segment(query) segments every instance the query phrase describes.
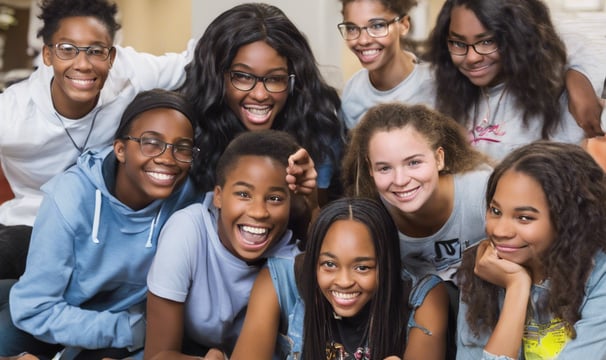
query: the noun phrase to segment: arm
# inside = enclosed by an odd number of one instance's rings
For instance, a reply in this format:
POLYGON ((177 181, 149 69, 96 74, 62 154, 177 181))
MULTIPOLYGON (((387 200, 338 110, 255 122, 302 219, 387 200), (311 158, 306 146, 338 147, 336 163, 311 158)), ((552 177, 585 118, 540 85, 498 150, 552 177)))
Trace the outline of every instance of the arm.
MULTIPOLYGON (((63 217, 70 212, 64 212, 56 204, 50 196, 46 196, 41 205, 34 228, 27 260, 26 272, 14 286, 10 295, 10 305, 12 318, 18 328, 35 336, 45 342, 82 347, 90 349, 112 347, 116 348, 131 347, 137 348, 143 345, 142 330, 140 343, 133 343, 137 329, 144 330, 142 307, 137 311, 100 311, 85 309, 70 302, 65 298, 65 291, 70 283, 74 271, 76 255, 74 251, 74 240, 77 236, 63 217)), ((73 198, 74 206, 78 207, 79 201, 74 197, 79 193, 77 187, 71 183, 66 185, 74 187, 73 198)))
POLYGON ((479 246, 474 271, 477 276, 498 286, 505 288, 505 297, 498 321, 484 349, 488 354, 503 355, 514 359, 518 357, 521 345, 528 304, 532 282, 529 274, 522 266, 499 257, 496 250, 492 247, 490 241, 483 241, 479 246))
POLYGON ((184 303, 176 302, 159 297, 148 291, 147 302, 147 321, 144 359, 153 359, 157 360, 168 359, 199 359, 199 357, 185 355, 180 353, 184 334, 184 303))
POLYGON ((581 73, 570 68, 566 73, 566 85, 569 97, 568 106, 569 110, 581 128, 583 128, 587 137, 603 136, 604 132, 601 128, 601 124, 600 120, 602 109, 602 105, 599 98, 597 97, 590 81, 581 73))
POLYGON ((262 360, 271 359, 274 352, 279 329, 280 317, 280 307, 277 295, 275 291, 269 270, 265 267, 259 274, 253 286, 242 330, 239 336, 233 353, 230 359, 235 360, 244 359, 248 360, 253 359, 257 359, 262 360))
POLYGON ((420 329, 416 327, 411 328, 408 336, 406 348, 403 359, 407 360, 422 359, 444 359, 446 350, 449 305, 448 304, 449 299, 445 285, 441 282, 429 292, 422 304, 417 310, 415 314, 414 319, 417 324, 430 331, 431 335, 424 332, 420 329))

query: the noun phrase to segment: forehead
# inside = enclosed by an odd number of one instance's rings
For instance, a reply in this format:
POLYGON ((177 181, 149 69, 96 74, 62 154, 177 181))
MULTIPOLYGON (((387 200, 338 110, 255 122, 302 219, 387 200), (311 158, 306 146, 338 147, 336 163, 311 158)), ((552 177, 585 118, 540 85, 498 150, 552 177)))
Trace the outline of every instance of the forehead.
POLYGON ((356 1, 351 1, 344 5, 342 12, 345 21, 357 23, 365 23, 372 19, 387 19, 385 18, 396 16, 396 14, 384 5, 381 1, 375 0, 354 0, 356 1))
POLYGON ((111 45, 113 42, 106 24, 99 20, 98 18, 90 16, 75 16, 63 18, 59 21, 57 30, 55 32, 52 37, 53 43, 62 42, 62 41, 74 43, 75 45, 84 46, 91 44, 111 45))
POLYGON ((454 6, 451 12, 450 33, 452 33, 466 37, 471 38, 481 37, 488 34, 489 30, 481 23, 479 19, 473 11, 466 7, 461 5, 461 6, 454 6))
POLYGON ((193 128, 191 122, 184 114, 177 110, 170 108, 155 108, 143 112, 135 116, 131 122, 129 132, 132 134, 139 135, 145 132, 151 131, 159 134, 174 135, 180 137, 184 137, 193 138, 193 128))
POLYGON ((510 169, 505 172, 498 181, 493 198, 496 201, 503 207, 517 207, 530 206, 544 210, 548 208, 548 202, 544 191, 540 183, 532 177, 524 173, 510 169))
POLYGON ((232 62, 232 67, 247 70, 255 70, 260 72, 281 69, 287 70, 287 59, 279 54, 276 50, 264 41, 258 41, 241 46, 238 50, 232 62))
POLYGON ((241 182, 245 182, 262 186, 287 186, 286 179, 286 167, 276 160, 268 156, 248 155, 244 155, 238 157, 234 164, 227 166, 227 170, 225 174, 225 183, 241 182))
POLYGON ((369 145, 369 156, 376 154, 385 152, 392 153, 409 153, 428 152, 432 151, 429 140, 412 126, 406 126, 396 129, 385 129, 374 132, 370 138, 369 145))
POLYGON ((366 225, 354 220, 337 220, 329 228, 323 240, 320 253, 328 252, 340 258, 375 257, 375 250, 371 235, 366 225))

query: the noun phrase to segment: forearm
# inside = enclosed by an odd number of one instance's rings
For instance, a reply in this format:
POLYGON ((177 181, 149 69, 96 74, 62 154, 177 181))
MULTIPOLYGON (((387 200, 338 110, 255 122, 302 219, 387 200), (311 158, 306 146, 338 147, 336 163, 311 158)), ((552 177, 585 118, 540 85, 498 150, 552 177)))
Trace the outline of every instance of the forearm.
POLYGON ((509 287, 506 291, 504 303, 497 323, 485 347, 486 351, 492 354, 499 355, 505 355, 512 358, 517 358, 520 350, 526 317, 526 311, 530 294, 530 285, 524 282, 520 282, 509 287))

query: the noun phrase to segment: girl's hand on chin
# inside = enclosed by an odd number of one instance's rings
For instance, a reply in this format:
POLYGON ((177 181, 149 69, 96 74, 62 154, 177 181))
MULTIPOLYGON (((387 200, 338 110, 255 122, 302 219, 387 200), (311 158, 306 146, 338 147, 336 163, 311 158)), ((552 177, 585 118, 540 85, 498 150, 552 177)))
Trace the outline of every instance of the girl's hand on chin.
POLYGON ((503 288, 507 288, 513 284, 520 281, 527 281, 529 287, 531 283, 530 273, 522 266, 509 260, 500 258, 497 251, 489 240, 483 240, 478 246, 475 263, 474 272, 477 276, 486 281, 503 288))

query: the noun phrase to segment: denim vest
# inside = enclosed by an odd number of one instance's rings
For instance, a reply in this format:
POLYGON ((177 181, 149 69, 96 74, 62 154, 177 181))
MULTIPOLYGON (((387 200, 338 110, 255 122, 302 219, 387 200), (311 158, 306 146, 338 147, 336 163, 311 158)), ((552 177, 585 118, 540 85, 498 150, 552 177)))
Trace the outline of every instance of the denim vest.
MULTIPOLYGON (((279 258, 275 257, 268 259, 268 266, 274 287, 279 301, 281 312, 279 338, 277 343, 276 352, 277 359, 299 360, 301 356, 303 341, 303 325, 305 309, 297 288, 294 271, 294 259, 290 258, 279 258)), ((437 275, 427 275, 419 280, 412 290, 409 299, 409 303, 411 310, 407 330, 407 335, 411 328, 415 327, 420 329, 427 334, 431 335, 430 331, 416 324, 414 317, 417 308, 420 307, 428 293, 432 289, 442 281, 437 275)))

